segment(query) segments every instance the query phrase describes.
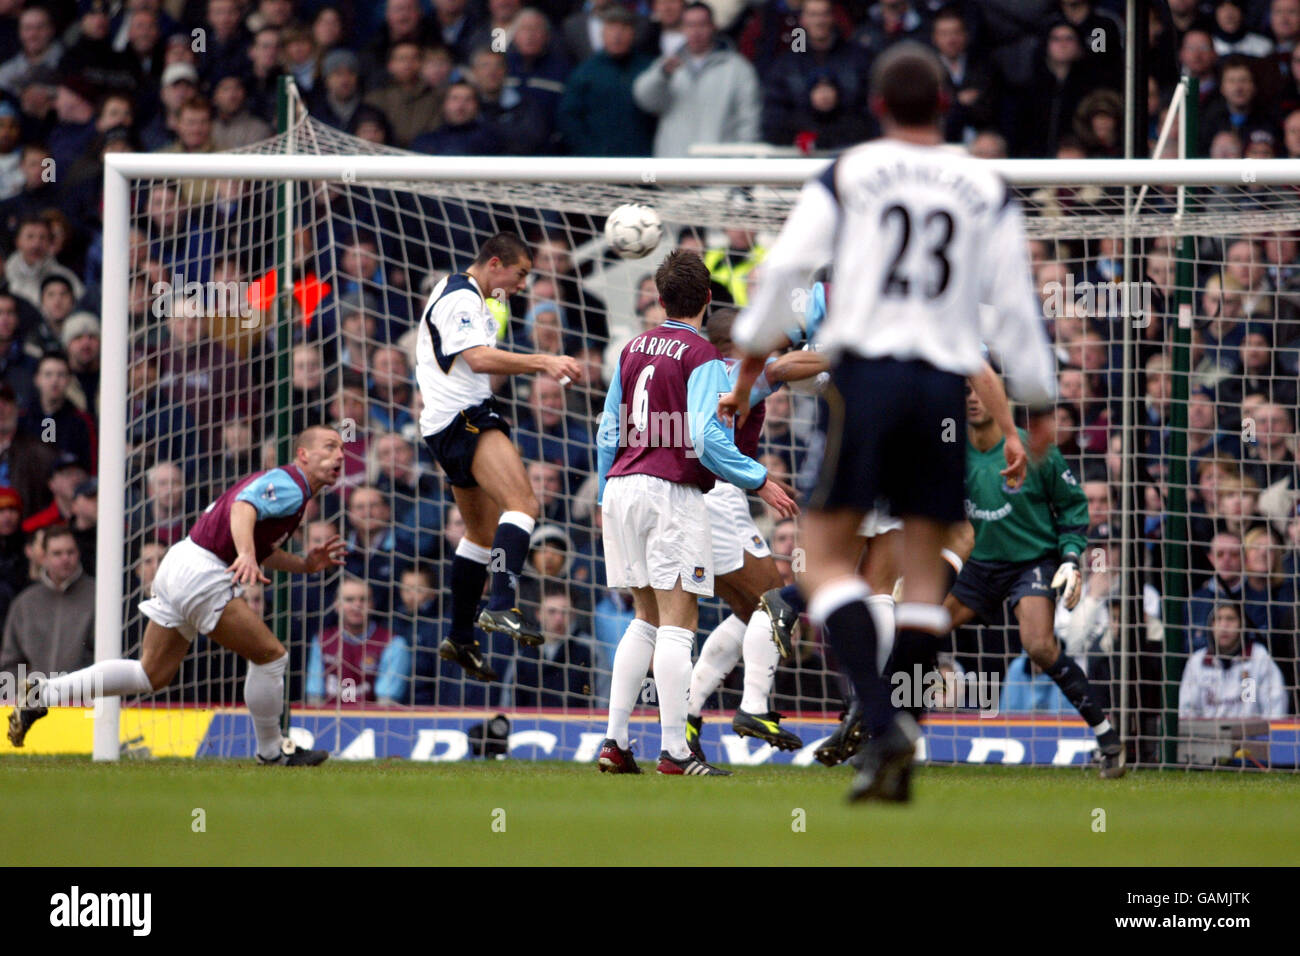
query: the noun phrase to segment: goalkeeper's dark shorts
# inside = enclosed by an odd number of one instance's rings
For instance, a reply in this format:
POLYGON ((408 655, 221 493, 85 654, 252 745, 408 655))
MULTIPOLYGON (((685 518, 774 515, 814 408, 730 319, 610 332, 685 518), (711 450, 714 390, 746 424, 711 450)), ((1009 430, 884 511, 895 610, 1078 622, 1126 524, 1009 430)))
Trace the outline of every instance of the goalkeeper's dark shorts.
POLYGON ((889 514, 899 518, 914 516, 950 524, 964 519, 966 447, 964 378, 919 360, 871 359, 845 354, 832 373, 832 385, 825 391, 818 427, 826 441, 817 484, 807 501, 813 510, 855 509, 866 513, 886 502, 889 514))
POLYGON ((445 472, 449 483, 455 487, 470 488, 479 485, 472 475, 472 463, 479 438, 484 431, 498 430, 510 436, 510 425, 503 415, 496 399, 489 398, 480 403, 460 411, 450 424, 440 431, 423 437, 425 442, 434 458, 445 472))
POLYGON ((1046 557, 1024 562, 995 562, 970 559, 966 561, 950 592, 960 603, 971 609, 983 623, 993 623, 999 620, 1001 606, 1005 600, 1012 611, 1023 597, 1043 597, 1054 602, 1055 595, 1050 583, 1059 564, 1053 557, 1046 557))

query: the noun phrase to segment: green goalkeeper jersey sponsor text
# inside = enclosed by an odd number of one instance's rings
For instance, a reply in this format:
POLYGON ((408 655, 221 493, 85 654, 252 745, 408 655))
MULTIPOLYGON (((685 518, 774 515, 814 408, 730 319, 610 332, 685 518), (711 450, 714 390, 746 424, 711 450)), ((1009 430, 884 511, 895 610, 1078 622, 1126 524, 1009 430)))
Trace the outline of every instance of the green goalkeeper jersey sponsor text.
MULTIPOLYGON (((1006 467, 1003 439, 983 453, 968 441, 966 475, 966 513, 975 530, 975 543, 971 558, 982 561, 1021 563, 1051 556, 1079 555, 1085 547, 1089 516, 1086 496, 1056 446, 1051 447, 1040 463, 1030 463, 1020 491, 1014 494, 1005 491, 1001 470, 1006 467)), ((1028 435, 1021 429, 1022 442, 1028 447, 1028 435)))

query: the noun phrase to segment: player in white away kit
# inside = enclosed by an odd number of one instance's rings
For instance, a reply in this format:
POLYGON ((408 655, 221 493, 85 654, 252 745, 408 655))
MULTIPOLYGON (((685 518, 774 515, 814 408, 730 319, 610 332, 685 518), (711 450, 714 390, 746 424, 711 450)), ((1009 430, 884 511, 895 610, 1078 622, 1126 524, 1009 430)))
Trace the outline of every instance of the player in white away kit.
POLYGON ((793 322, 791 289, 805 287, 811 272, 830 259, 834 265, 837 288, 817 341, 835 364, 822 423, 826 444, 820 475, 803 526, 808 568, 802 581, 813 622, 825 626, 829 642, 858 696, 870 741, 854 759, 858 770, 849 797, 908 800, 922 690, 905 686, 914 666, 928 663, 951 622, 942 605, 945 574, 940 552, 951 524, 963 520, 965 379, 982 368, 982 340, 1004 361, 1012 394, 1044 411, 1055 398, 1054 364, 1034 295, 1021 214, 1006 184, 983 165, 942 148, 941 124, 946 98, 944 74, 935 54, 917 43, 895 44, 875 62, 870 101, 886 137, 849 150, 805 186, 766 262, 752 304, 737 319, 732 338, 748 354, 733 392, 719 402, 719 413, 745 416, 750 386, 793 322), (877 659, 876 633, 866 601, 871 591, 855 573, 852 543, 862 518, 881 498, 904 523, 903 594, 897 609, 893 668, 905 676, 901 688, 912 706, 895 714, 877 659))
MULTIPOLYGON (((894 595, 900 574, 903 521, 877 509, 867 513, 859 529, 855 547, 859 552, 858 571, 872 592, 867 599, 877 633, 878 662, 887 661, 894 643, 894 595)), ((998 423, 1017 438, 1003 447, 1007 467, 1000 472, 1010 488, 1018 487, 1026 475, 1027 457, 1019 438, 1000 377, 985 361, 980 371, 968 380, 998 423)), ((797 583, 765 592, 760 598, 760 607, 771 621, 773 638, 783 658, 793 654, 793 631, 807 607, 797 583)), ((807 385, 796 384, 816 377, 811 390, 820 393, 828 382, 830 362, 824 355, 808 347, 769 361, 759 381, 776 377, 808 391, 807 385)), ((851 697, 835 732, 818 746, 813 756, 830 767, 854 755, 862 741, 862 708, 851 697)), ((803 327, 787 331, 792 346, 812 342, 824 318, 831 289, 831 268, 818 269, 819 281, 814 282, 803 327)), ((974 532, 967 521, 954 525, 941 554, 947 566, 945 591, 951 588, 974 544, 974 532)))
POLYGON ((606 399, 597 439, 607 587, 632 589, 636 615, 621 638, 613 662, 607 736, 597 761, 602 772, 640 773, 630 750, 628 721, 648 669, 652 666, 659 700, 662 743, 657 772, 688 775, 725 774, 692 754, 685 733, 699 595, 712 596, 714 583, 712 538, 703 493, 714 485, 715 475, 756 493, 783 516, 796 512, 794 502, 757 462, 743 455, 715 413, 717 400, 731 386, 719 353, 700 330, 709 297, 709 273, 697 253, 677 250, 669 254, 656 272, 655 281, 668 321, 635 337, 624 347, 606 399))
POLYGON ((471 675, 487 682, 497 679, 474 638, 475 616, 494 552, 503 558, 493 568, 488 606, 477 617, 478 628, 502 632, 527 645, 541 645, 543 635, 514 607, 518 576, 522 571, 539 508, 519 453, 509 438, 510 427, 492 393, 490 376, 544 372, 563 382, 580 380, 581 364, 569 356, 516 353, 496 348, 498 322, 485 304, 488 295, 504 300, 521 289, 532 264, 526 244, 515 234, 501 233, 488 239, 467 271, 449 276, 434 287, 419 323, 416 376, 424 402, 419 425, 427 446, 446 474, 467 529, 456 550, 451 569, 452 617, 448 635, 438 647, 440 657, 455 661, 471 675))

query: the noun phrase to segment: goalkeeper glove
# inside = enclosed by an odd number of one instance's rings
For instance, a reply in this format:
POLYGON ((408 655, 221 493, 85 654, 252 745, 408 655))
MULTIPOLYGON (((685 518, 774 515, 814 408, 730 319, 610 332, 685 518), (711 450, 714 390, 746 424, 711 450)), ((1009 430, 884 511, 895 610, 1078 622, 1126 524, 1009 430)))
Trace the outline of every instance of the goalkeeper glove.
POLYGON ((1079 602, 1082 591, 1082 580, 1076 555, 1068 555, 1058 568, 1052 580, 1051 585, 1054 589, 1063 588, 1062 596, 1064 604, 1067 610, 1073 610, 1079 602))

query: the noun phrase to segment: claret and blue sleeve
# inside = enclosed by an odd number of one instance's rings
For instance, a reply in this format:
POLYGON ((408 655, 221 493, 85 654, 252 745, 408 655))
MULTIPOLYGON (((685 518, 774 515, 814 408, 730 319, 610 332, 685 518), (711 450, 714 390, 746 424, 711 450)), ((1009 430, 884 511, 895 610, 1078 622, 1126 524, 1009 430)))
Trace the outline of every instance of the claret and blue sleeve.
POLYGON ((762 465, 742 453, 735 445, 731 429, 726 428, 717 416, 718 399, 731 390, 732 385, 723 361, 715 359, 700 365, 692 373, 687 384, 687 397, 691 438, 694 449, 705 467, 724 480, 747 490, 755 490, 765 483, 767 475, 762 465))

